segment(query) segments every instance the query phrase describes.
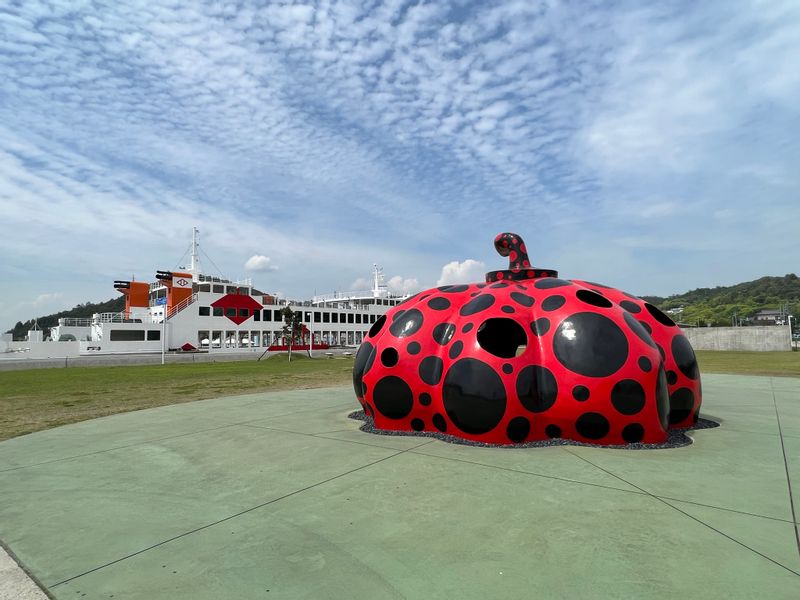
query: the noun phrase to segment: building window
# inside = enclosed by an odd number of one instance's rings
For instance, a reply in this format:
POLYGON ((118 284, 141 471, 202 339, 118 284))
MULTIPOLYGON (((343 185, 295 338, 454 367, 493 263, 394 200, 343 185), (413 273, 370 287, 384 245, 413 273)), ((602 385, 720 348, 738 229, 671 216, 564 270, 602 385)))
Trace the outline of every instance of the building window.
POLYGON ((354 322, 354 314, 350 313, 347 316, 347 322, 351 324, 355 323, 354 322))
POLYGON ((145 341, 145 330, 110 330, 110 341, 145 341))
POLYGON ((211 310, 210 312, 210 307, 206 306, 203 306, 199 307, 199 316, 210 316, 211 310))
POLYGON ((370 323, 375 323, 376 319, 376 315, 370 315, 370 323))
POLYGON ((333 313, 331 314, 332 322, 334 323, 338 323, 339 321, 338 317, 339 317, 338 313, 333 313))
POLYGON ((272 319, 272 310, 268 309, 262 310, 263 314, 263 320, 266 321, 271 321, 272 319))
POLYGON ((236 309, 234 308, 225 308, 225 316, 228 317, 235 317, 236 315, 236 309))
POLYGON ((274 321, 279 322, 283 321, 282 315, 280 310, 274 310, 273 313, 274 317, 274 321))
POLYGON ((147 333, 147 341, 160 341, 161 337, 161 331, 159 330, 148 330, 147 333))
POLYGON ((360 313, 358 314, 356 314, 356 323, 359 324, 362 322, 362 317, 360 313))
POLYGON ((345 313, 341 313, 340 316, 340 323, 344 323, 348 322, 346 320, 347 317, 345 313))
POLYGON ((241 317, 249 317, 249 309, 245 308, 239 308, 238 311, 238 316, 241 317))
POLYGON ((224 316, 223 315, 223 308, 219 307, 213 307, 213 316, 218 317, 224 316))
POLYGON ((323 315, 323 323, 329 323, 330 321, 330 313, 324 312, 323 315))
POLYGON ((314 312, 314 322, 316 323, 320 323, 321 321, 321 313, 319 312, 314 312))
POLYGON ((253 317, 254 321, 260 321, 261 313, 261 311, 259 310, 254 310, 253 313, 253 317))

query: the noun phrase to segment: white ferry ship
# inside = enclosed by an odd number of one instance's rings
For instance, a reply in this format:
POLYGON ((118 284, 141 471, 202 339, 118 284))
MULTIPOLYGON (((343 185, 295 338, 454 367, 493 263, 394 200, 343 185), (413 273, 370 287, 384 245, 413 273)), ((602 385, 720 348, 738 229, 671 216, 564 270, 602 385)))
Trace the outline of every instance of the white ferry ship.
POLYGON ((407 297, 390 293, 384 281, 382 269, 373 264, 372 290, 321 295, 305 301, 280 299, 255 287, 250 279, 238 281, 202 274, 200 266, 198 230, 193 230, 189 267, 179 271, 156 271, 155 282, 116 280, 113 287, 125 295, 125 309, 119 313, 99 313, 88 319, 62 318, 47 337, 44 331, 30 331, 26 342, 3 341, 0 346, 1 357, 57 358, 87 355, 175 352, 259 352, 284 350, 288 342, 283 335, 284 319, 282 312, 287 306, 300 315, 304 337, 300 345, 294 344, 295 349, 323 350, 333 347, 357 347, 378 318, 407 297))

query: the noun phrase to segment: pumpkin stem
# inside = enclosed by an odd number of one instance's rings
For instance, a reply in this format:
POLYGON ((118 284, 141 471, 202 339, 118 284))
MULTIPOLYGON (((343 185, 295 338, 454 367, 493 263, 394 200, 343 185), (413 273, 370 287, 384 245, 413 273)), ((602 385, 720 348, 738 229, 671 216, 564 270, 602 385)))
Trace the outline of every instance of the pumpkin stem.
POLYGON ((527 252, 525 244, 521 237, 517 234, 513 233, 502 233, 497 235, 494 241, 495 248, 500 255, 509 259, 509 270, 517 272, 521 270, 530 268, 531 264, 527 252))

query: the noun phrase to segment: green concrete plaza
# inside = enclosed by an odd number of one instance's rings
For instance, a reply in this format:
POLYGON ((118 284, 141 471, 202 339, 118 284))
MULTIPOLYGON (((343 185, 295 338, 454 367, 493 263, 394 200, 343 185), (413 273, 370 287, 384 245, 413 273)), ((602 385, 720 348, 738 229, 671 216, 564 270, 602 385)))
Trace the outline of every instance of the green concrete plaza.
POLYGON ((800 598, 800 555, 790 489, 794 485, 794 507, 800 507, 800 379, 705 375, 703 416, 721 421, 722 427, 690 433, 696 443, 680 449, 631 451, 571 446, 524 449, 475 448, 421 437, 391 437, 366 434, 346 415, 358 406, 350 388, 303 390, 229 397, 122 414, 32 434, 0 443, 0 538, 55 598, 115 599, 384 598, 800 598))

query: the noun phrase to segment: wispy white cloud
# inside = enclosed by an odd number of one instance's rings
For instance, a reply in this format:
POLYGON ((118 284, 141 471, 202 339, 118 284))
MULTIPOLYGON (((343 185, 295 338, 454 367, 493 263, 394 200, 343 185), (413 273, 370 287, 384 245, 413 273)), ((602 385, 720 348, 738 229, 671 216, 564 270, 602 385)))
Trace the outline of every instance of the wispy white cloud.
MULTIPOLYGON (((84 2, 30 0, 0 7, 0 252, 10 259, 0 264, 0 278, 17 282, 10 293, 17 302, 36 293, 31 277, 47 275, 71 297, 107 297, 111 279, 133 271, 143 276, 183 253, 191 226, 201 227, 203 246, 224 271, 236 272, 249 257, 264 253, 283 268, 271 276, 275 286, 299 297, 355 279, 377 260, 391 273, 410 273, 424 285, 440 276, 438 267, 455 255, 495 262, 490 242, 497 231, 517 230, 526 237, 535 262, 635 289, 662 293, 708 283, 708 272, 726 282, 793 269, 799 258, 790 223, 800 220, 798 107, 800 72, 791 61, 800 53, 800 6, 795 2, 672 2, 646 7, 625 1, 611 5, 569 1, 435 2, 324 0, 316 3, 84 2), (767 207, 782 218, 748 218, 753 206, 767 207), (728 209, 735 216, 721 220, 712 216, 728 209)), ((0 323, 17 317, 2 308, 0 323)))

